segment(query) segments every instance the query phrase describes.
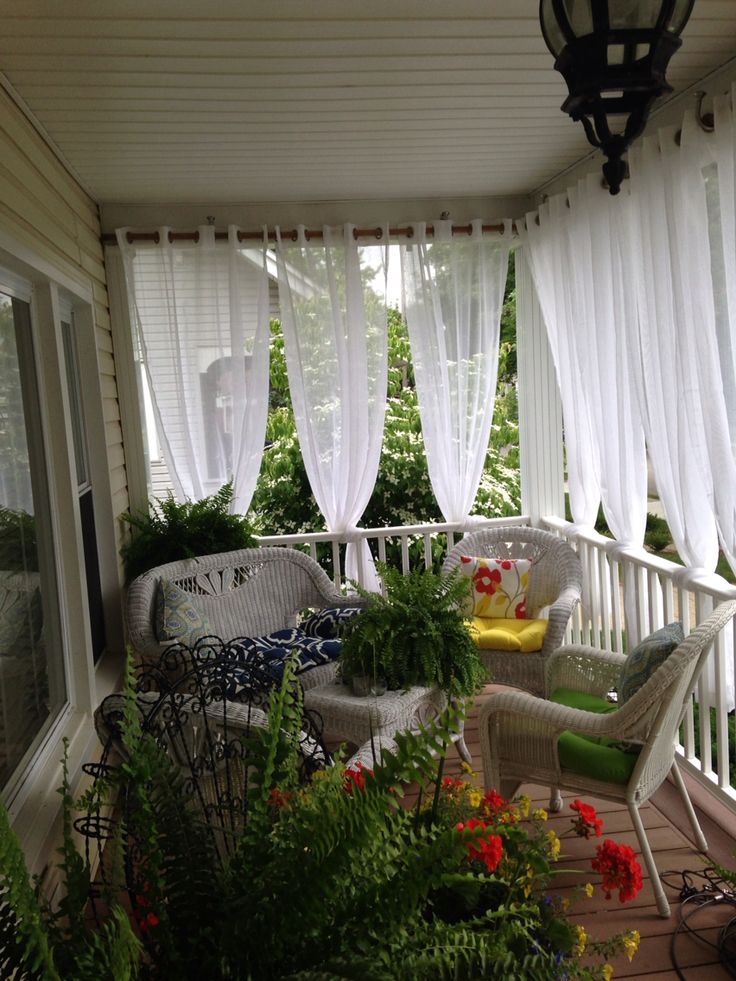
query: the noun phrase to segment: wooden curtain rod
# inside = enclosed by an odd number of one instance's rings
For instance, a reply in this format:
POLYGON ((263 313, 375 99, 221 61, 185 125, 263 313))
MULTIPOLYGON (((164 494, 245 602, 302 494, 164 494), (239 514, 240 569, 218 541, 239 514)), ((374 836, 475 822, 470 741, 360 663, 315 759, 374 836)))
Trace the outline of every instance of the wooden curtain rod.
MULTIPOLYGON (((148 241, 158 244, 160 240, 159 231, 151 232, 128 232, 126 236, 128 243, 148 241)), ((379 226, 372 228, 354 228, 353 233, 354 238, 373 238, 380 241, 383 237, 383 229, 379 226)), ((175 232, 169 231, 168 238, 170 243, 177 241, 199 241, 199 231, 185 232, 175 232)), ((414 228, 410 225, 388 228, 390 238, 398 237, 413 238, 414 228)), ((245 232, 238 231, 237 236, 239 242, 248 241, 263 241, 263 231, 245 232)), ((452 235, 472 235, 472 224, 452 226, 452 235)), ((483 233, 503 232, 506 227, 502 224, 483 224, 482 229, 483 233)), ((305 230, 305 239, 321 239, 323 235, 322 230, 305 230)), ((282 239, 290 238, 294 242, 298 241, 299 234, 297 229, 282 232, 282 239)), ((115 234, 107 233, 102 235, 102 244, 116 244, 117 240, 115 234)), ((228 232, 215 232, 215 239, 219 241, 229 240, 228 232)), ((425 230, 430 235, 434 235, 434 226, 428 223, 425 230)), ((276 240, 276 232, 268 232, 268 240, 276 240)))

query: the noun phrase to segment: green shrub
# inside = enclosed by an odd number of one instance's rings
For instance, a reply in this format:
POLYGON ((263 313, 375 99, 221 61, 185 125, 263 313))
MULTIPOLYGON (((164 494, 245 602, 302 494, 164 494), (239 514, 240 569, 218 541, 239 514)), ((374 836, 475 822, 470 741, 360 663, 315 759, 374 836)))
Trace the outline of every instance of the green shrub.
MULTIPOLYGON (((736 716, 735 712, 729 712, 727 718, 729 765, 729 774, 731 786, 736 786, 736 716)), ((719 773, 718 748, 716 738, 716 709, 712 706, 710 714, 711 751, 712 767, 715 773, 719 773)), ((695 753, 699 753, 700 741, 700 706, 698 702, 693 704, 695 753)), ((684 727, 680 728, 680 741, 684 742, 684 727)))
POLYGON ((22 510, 14 510, 4 507, 0 507, 0 570, 17 572, 22 571, 38 571, 38 561, 35 517, 22 510))
POLYGON ((154 501, 148 514, 125 514, 122 519, 134 529, 131 539, 120 550, 123 560, 127 583, 152 568, 176 560, 251 547, 257 544, 250 523, 245 517, 230 513, 233 496, 233 486, 229 482, 214 494, 196 502, 186 501, 180 504, 171 497, 154 501))
MULTIPOLYGON (((383 444, 376 484, 360 523, 365 527, 383 527, 444 521, 430 483, 416 393, 407 327, 399 311, 391 308, 388 315, 389 368, 383 444)), ((270 375, 271 405, 267 427, 267 446, 250 512, 261 534, 292 534, 324 530, 325 525, 310 488, 302 458, 289 396, 282 335, 277 320, 272 323, 270 375)), ((515 379, 506 358, 495 406, 491 438, 473 512, 490 518, 520 513, 520 477, 518 463, 518 415, 515 379)), ((420 538, 410 545, 411 565, 422 565, 424 544, 420 538)), ((388 541, 387 560, 396 566, 401 563, 400 544, 388 541)), ((444 541, 433 543, 433 567, 438 570, 444 551, 444 541)), ((331 573, 331 548, 318 549, 318 560, 331 573)), ((505 340, 509 351, 513 341, 505 340)))

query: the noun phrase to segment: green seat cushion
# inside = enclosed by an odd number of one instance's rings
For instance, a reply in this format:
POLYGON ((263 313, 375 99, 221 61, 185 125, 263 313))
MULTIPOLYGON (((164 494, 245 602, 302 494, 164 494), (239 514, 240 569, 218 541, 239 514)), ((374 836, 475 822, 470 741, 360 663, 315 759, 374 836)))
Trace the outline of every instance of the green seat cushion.
MULTIPOLYGON (((567 730, 560 735, 558 743, 558 754, 561 767, 593 779, 624 785, 629 781, 637 760, 638 753, 624 750, 619 742, 609 737, 599 737, 583 735, 567 730)), ((560 688, 551 693, 550 700, 568 707, 599 713, 607 713, 616 710, 618 706, 601 697, 568 689, 560 688)))

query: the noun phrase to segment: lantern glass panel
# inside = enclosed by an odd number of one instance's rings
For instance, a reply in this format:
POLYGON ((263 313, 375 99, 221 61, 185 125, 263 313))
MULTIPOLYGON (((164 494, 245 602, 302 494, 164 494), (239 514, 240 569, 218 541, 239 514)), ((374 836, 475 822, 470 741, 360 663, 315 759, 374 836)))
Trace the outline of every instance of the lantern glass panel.
POLYGON ((556 58, 565 46, 567 41, 558 23, 553 10, 552 4, 552 0, 542 0, 540 11, 540 18, 543 35, 546 43, 552 53, 556 58))
POLYGON ((591 6, 591 0, 565 0, 564 6, 573 32, 576 37, 582 37, 593 33, 594 27, 591 6))
POLYGON ((645 28, 655 28, 662 8, 662 0, 609 0, 609 25, 612 30, 645 28))
POLYGON ((692 8, 692 0, 676 0, 674 10, 670 20, 668 29, 673 33, 679 35, 687 22, 692 8))

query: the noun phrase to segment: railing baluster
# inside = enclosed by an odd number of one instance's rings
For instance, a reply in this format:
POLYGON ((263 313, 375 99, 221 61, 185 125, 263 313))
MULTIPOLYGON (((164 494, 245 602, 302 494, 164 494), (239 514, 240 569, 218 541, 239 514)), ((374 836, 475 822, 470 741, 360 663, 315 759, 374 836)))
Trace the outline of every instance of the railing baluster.
POLYGON ((408 535, 402 534, 401 539, 401 549, 402 571, 403 575, 407 575, 410 569, 409 550, 409 546, 408 535))
POLYGON ((429 533, 424 533, 424 561, 425 569, 427 570, 431 569, 433 564, 432 547, 431 537, 429 533))

